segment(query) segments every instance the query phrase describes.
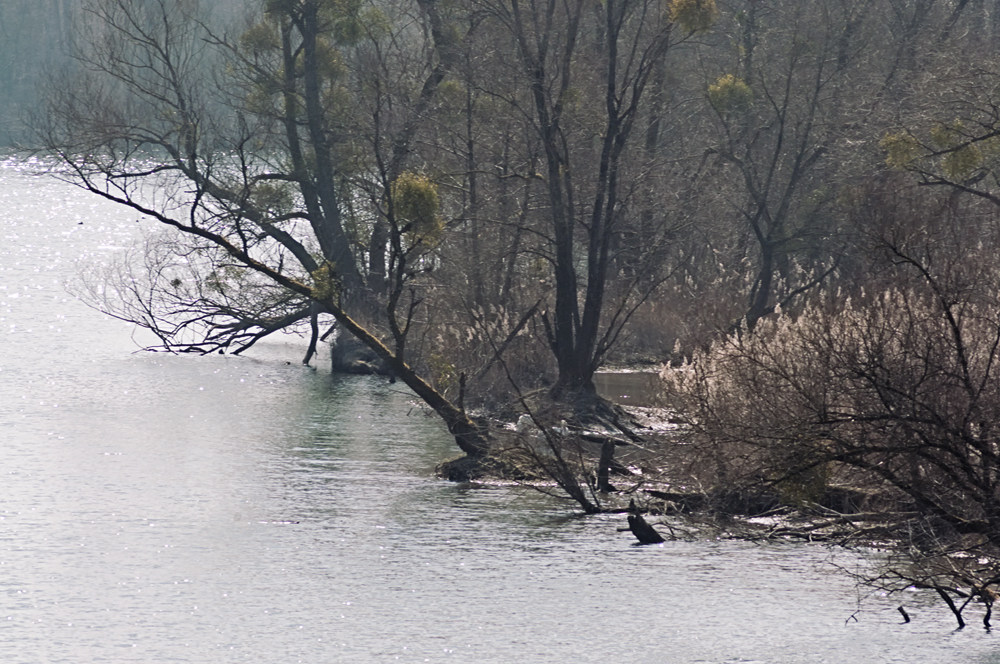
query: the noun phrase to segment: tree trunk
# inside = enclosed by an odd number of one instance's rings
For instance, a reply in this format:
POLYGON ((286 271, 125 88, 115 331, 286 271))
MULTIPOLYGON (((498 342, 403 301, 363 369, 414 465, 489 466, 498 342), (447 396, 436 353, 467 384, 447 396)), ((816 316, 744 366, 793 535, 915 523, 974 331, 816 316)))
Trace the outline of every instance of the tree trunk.
POLYGON ((344 329, 352 334, 377 354, 385 363, 395 376, 413 390, 416 394, 420 398, 443 419, 449 432, 453 435, 459 448, 470 458, 478 459, 484 457, 488 450, 488 432, 468 416, 466 412, 451 402, 435 389, 369 331, 356 322, 334 303, 328 301, 327 307, 344 329))
POLYGON ((609 438, 603 442, 598 467, 597 482, 599 491, 604 492, 616 491, 610 483, 609 476, 611 466, 614 462, 614 455, 616 444, 614 440, 609 438))

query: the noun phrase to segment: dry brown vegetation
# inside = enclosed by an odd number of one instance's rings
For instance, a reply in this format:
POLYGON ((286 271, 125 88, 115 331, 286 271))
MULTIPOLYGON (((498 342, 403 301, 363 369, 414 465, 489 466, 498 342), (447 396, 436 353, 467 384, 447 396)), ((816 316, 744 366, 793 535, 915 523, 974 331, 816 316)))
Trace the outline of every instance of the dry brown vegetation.
POLYGON ((714 481, 737 490, 769 492, 787 505, 817 505, 836 487, 869 495, 877 503, 878 536, 896 541, 898 554, 868 580, 892 588, 909 585, 932 588, 944 596, 979 597, 989 606, 1000 572, 1000 444, 996 423, 1000 420, 1000 221, 994 206, 927 195, 915 189, 888 187, 869 191, 870 204, 860 211, 856 222, 868 243, 869 275, 853 293, 829 294, 793 314, 777 314, 758 322, 753 331, 722 337, 682 366, 663 371, 668 396, 689 422, 687 442, 715 471, 714 481))

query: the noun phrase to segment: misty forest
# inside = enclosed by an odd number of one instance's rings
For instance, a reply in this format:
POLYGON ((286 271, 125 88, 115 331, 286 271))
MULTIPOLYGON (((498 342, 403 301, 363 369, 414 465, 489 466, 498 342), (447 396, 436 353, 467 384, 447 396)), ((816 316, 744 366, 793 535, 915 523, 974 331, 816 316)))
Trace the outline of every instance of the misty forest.
POLYGON ((159 351, 238 354, 269 335, 296 330, 310 341, 305 364, 327 343, 337 371, 376 373, 406 385, 447 427, 463 456, 441 464, 441 474, 462 481, 504 478, 564 497, 583 512, 624 512, 639 541, 702 536, 799 539, 889 550, 857 580, 892 593, 909 586, 935 591, 961 626, 972 612, 988 626, 1000 578, 1000 64, 992 55, 1000 33, 1000 2, 993 0, 371 0, 18 0, 0 5, 0 125, 5 140, 61 177, 152 222, 143 242, 81 275, 76 294, 93 307, 153 332, 159 351), (594 374, 610 367, 659 371, 659 410, 639 413, 599 397, 594 374))

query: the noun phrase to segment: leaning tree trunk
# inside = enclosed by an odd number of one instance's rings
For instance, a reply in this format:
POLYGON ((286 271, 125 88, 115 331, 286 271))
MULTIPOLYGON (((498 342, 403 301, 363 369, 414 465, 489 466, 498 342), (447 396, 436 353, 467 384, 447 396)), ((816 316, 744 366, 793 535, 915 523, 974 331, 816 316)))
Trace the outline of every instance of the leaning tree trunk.
POLYGON ((326 302, 327 308, 342 326, 376 353, 397 378, 413 390, 416 394, 420 398, 443 419, 448 430, 454 437, 459 448, 470 458, 479 459, 485 456, 488 450, 488 433, 461 408, 455 405, 429 384, 404 361, 397 356, 374 335, 351 318, 333 302, 326 302))

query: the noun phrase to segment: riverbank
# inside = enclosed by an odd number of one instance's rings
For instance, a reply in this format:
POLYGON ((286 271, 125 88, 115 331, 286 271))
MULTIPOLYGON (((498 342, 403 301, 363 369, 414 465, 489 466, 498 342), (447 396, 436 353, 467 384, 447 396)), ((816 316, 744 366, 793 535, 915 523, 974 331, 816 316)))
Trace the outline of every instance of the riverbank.
POLYGON ((849 466, 828 462, 809 470, 782 475, 780 458, 770 472, 740 471, 739 458, 720 458, 714 445, 668 409, 619 405, 620 418, 629 425, 618 430, 575 427, 544 409, 515 423, 496 422, 492 432, 493 448, 489 459, 475 467, 474 476, 462 478, 482 485, 514 483, 538 492, 574 501, 584 513, 620 513, 618 531, 631 531, 640 544, 674 541, 724 540, 822 543, 856 551, 880 551, 865 573, 853 573, 858 584, 892 595, 911 589, 934 590, 962 628, 968 615, 983 607, 982 622, 989 629, 992 604, 1000 592, 1000 575, 993 571, 994 548, 975 529, 963 532, 939 520, 892 487, 871 482, 849 466))

